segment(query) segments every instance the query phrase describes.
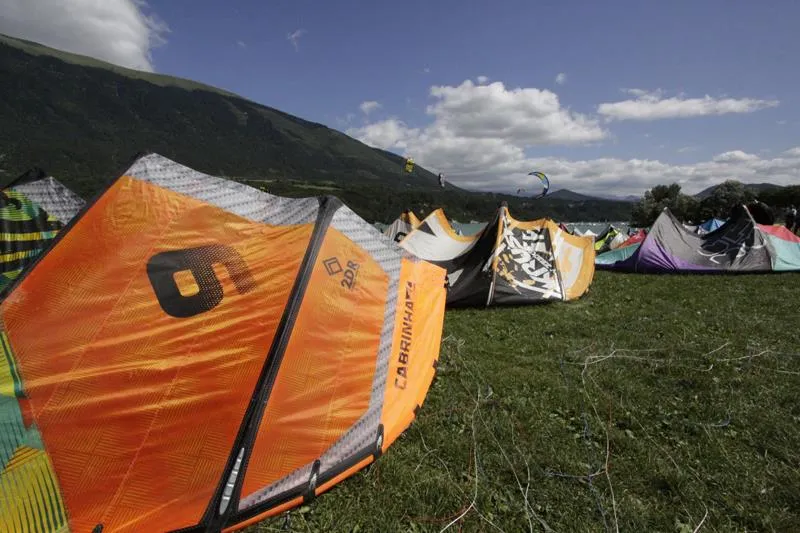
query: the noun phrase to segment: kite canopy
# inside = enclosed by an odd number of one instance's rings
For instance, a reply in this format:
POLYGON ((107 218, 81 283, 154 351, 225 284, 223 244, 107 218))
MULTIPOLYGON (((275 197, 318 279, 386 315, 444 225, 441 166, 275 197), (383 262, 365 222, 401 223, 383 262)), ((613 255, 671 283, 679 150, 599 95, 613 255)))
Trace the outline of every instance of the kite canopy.
POLYGON ((597 261, 598 268, 632 272, 663 273, 765 272, 782 271, 800 271, 800 239, 789 232, 772 226, 757 224, 743 205, 724 225, 710 233, 700 234, 685 228, 667 208, 661 213, 647 235, 636 248, 629 246, 599 255, 597 261))
POLYGON ((595 237, 596 240, 598 236, 602 237, 613 228, 622 233, 630 233, 631 229, 627 223, 622 221, 615 221, 611 223, 605 222, 586 222, 568 223, 566 225, 571 234, 575 235, 595 237))
POLYGON ((394 242, 398 242, 420 224, 420 221, 416 215, 410 210, 406 210, 390 225, 382 233, 394 242))
POLYGON ((47 176, 41 169, 34 168, 13 181, 0 194, 0 292, 39 256, 57 234, 77 213, 84 206, 84 201, 52 177, 47 176))
POLYGON ((619 230, 614 225, 609 225, 606 230, 594 238, 594 246, 597 254, 601 254, 619 247, 627 240, 627 234, 619 230))
POLYGON ((517 194, 533 195, 533 198, 540 198, 545 196, 549 189, 550 185, 548 177, 543 172, 534 171, 527 174, 532 177, 530 184, 527 186, 517 190, 517 194))
POLYGON ((569 235, 555 223, 547 219, 525 222, 513 220, 504 204, 497 212, 493 220, 480 233, 470 236, 459 235, 450 225, 443 211, 439 209, 432 213, 401 242, 401 246, 416 256, 446 268, 448 273, 449 287, 447 302, 449 306, 464 306, 516 304, 526 304, 552 300, 570 300, 578 298, 587 291, 594 275, 594 253, 592 239, 569 235))
POLYGON ((297 199, 279 198, 241 184, 205 175, 154 154, 142 157, 83 212, 31 269, 17 280, 0 306, 4 362, 0 372, 3 430, 0 529, 4 531, 212 531, 240 527, 299 504, 323 492, 376 459, 414 419, 432 381, 439 348, 445 300, 445 270, 409 256, 333 197, 297 199))
POLYGON ((642 242, 646 237, 648 232, 644 229, 639 229, 634 233, 627 238, 618 248, 623 248, 637 244, 642 242))
POLYGON ((720 219, 716 218, 710 218, 698 226, 697 225, 696 232, 699 234, 703 234, 712 232, 721 227, 725 224, 725 220, 720 219))

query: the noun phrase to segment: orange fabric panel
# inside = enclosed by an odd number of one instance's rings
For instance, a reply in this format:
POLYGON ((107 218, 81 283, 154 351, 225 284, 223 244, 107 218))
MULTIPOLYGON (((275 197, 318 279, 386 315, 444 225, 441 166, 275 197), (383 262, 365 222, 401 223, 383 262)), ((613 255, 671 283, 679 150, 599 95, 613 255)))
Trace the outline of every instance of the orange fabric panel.
POLYGON ((443 325, 446 297, 445 282, 446 270, 426 262, 403 259, 398 294, 394 336, 384 397, 383 413, 381 417, 384 428, 383 450, 387 449, 408 426, 413 421, 415 408, 423 403, 435 373, 433 362, 438 359, 443 325))
POLYGON ((30 401, 30 408, 55 468, 73 531, 88 531, 101 522, 106 531, 163 531, 197 524, 217 486, 309 241, 313 225, 273 227, 247 220, 204 203, 133 178, 123 177, 109 189, 0 307, 30 401), (183 319, 168 315, 159 305, 145 266, 156 253, 212 244, 228 245, 241 256, 255 283, 242 295, 225 268, 215 268, 224 295, 212 310, 183 319))
POLYGON ((527 231, 532 230, 538 230, 542 228, 548 221, 548 219, 542 218, 530 221, 521 221, 516 219, 512 216, 507 208, 503 207, 502 209, 510 224, 512 228, 516 228, 527 231))
POLYGON ((587 292, 593 280, 595 269, 595 258, 596 254, 592 238, 572 235, 562 230, 553 221, 548 221, 547 226, 551 233, 551 241, 555 243, 556 261, 562 282, 566 300, 571 300, 579 298, 587 292))
POLYGON ((457 241, 464 242, 471 242, 477 239, 478 235, 472 235, 466 236, 458 234, 453 228, 443 210, 440 208, 432 212, 425 218, 436 219, 439 224, 449 237, 457 241))
POLYGON ((388 276, 370 255, 334 228, 329 228, 322 244, 276 380, 270 395, 246 472, 241 495, 248 496, 318 458, 351 427, 368 408, 388 292, 388 276), (348 286, 347 279, 353 279, 352 286, 348 286))
POLYGON ((410 210, 402 212, 400 217, 401 219, 411 225, 412 229, 413 229, 419 226, 421 222, 415 214, 410 210))

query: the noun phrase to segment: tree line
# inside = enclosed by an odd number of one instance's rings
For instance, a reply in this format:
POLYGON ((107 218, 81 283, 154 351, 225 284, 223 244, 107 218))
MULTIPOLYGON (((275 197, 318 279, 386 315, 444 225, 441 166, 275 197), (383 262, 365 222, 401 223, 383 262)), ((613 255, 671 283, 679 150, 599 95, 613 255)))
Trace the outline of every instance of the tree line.
POLYGON ((682 193, 680 184, 675 183, 668 185, 658 185, 645 192, 644 196, 632 209, 631 224, 638 227, 650 227, 666 206, 681 221, 691 224, 698 224, 711 218, 728 218, 732 210, 738 206, 760 202, 770 209, 776 221, 782 220, 784 210, 790 206, 800 206, 800 186, 776 187, 755 190, 736 180, 727 180, 712 190, 708 196, 700 198, 682 193))

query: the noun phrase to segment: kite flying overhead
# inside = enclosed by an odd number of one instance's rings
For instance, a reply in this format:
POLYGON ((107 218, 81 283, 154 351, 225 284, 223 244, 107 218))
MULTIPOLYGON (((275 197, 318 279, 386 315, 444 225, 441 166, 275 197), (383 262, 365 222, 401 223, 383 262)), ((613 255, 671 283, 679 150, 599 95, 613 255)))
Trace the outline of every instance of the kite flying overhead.
POLYGON ((535 199, 544 197, 547 193, 550 185, 548 177, 544 173, 537 171, 533 171, 527 175, 534 177, 529 180, 529 185, 525 188, 520 188, 517 190, 517 194, 523 194, 527 195, 539 192, 534 196, 531 197, 535 199), (542 189, 539 189, 540 185, 542 189))

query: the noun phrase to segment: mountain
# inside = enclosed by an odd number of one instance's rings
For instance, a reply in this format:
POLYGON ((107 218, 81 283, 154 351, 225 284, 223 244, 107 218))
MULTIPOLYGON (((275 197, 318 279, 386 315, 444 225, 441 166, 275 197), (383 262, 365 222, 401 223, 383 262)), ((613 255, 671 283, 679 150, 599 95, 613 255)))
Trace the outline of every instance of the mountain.
POLYGON ((641 198, 641 196, 631 195, 625 196, 603 195, 598 195, 594 196, 576 192, 568 189, 559 189, 559 190, 549 193, 547 198, 563 200, 574 202, 599 201, 610 201, 631 203, 638 202, 641 198))
POLYGON ((548 194, 547 197, 552 200, 556 199, 561 200, 576 202, 598 200, 599 198, 586 195, 572 191, 568 189, 559 189, 548 194))
POLYGON ((633 195, 622 196, 608 195, 602 195, 598 198, 609 200, 625 202, 634 203, 639 202, 642 198, 641 196, 633 195))
MULTIPOLYGON (((392 188, 402 174, 402 163, 337 131, 253 102, 215 88, 186 80, 125 69, 88 58, 60 52, 48 53, 51 49, 24 41, 3 37, 0 41, 0 92, 1 145, 7 152, 8 165, 30 166, 34 163, 53 172, 64 169, 75 178, 113 175, 136 153, 143 150, 154 151, 208 173, 311 180, 374 180, 392 188)), ((406 179, 416 188, 438 189, 437 177, 419 166, 416 172, 406 179)), ((10 170, 24 170, 17 166, 10 170)))
MULTIPOLYGON (((757 184, 744 184, 745 188, 750 190, 754 193, 757 194, 773 190, 781 189, 784 187, 769 183, 759 183, 757 184)), ((701 200, 712 195, 713 193, 721 184, 717 184, 706 188, 693 196, 701 200)))
POLYGON ((465 191, 449 184, 442 190, 434 173, 418 165, 412 174, 403 173, 403 157, 367 146, 341 132, 246 99, 229 92, 189 80, 128 69, 10 37, 0 36, 0 161, 5 172, 0 179, 1 186, 33 166, 39 166, 84 197, 90 197, 127 167, 135 153, 154 151, 203 172, 249 182, 286 196, 337 195, 367 220, 391 221, 405 208, 413 208, 421 215, 442 206, 453 218, 487 220, 501 201, 507 201, 513 214, 523 220, 547 216, 560 220, 580 219, 617 220, 630 217, 630 204, 588 198, 577 207, 564 199, 552 198, 530 201, 515 196, 465 191))

